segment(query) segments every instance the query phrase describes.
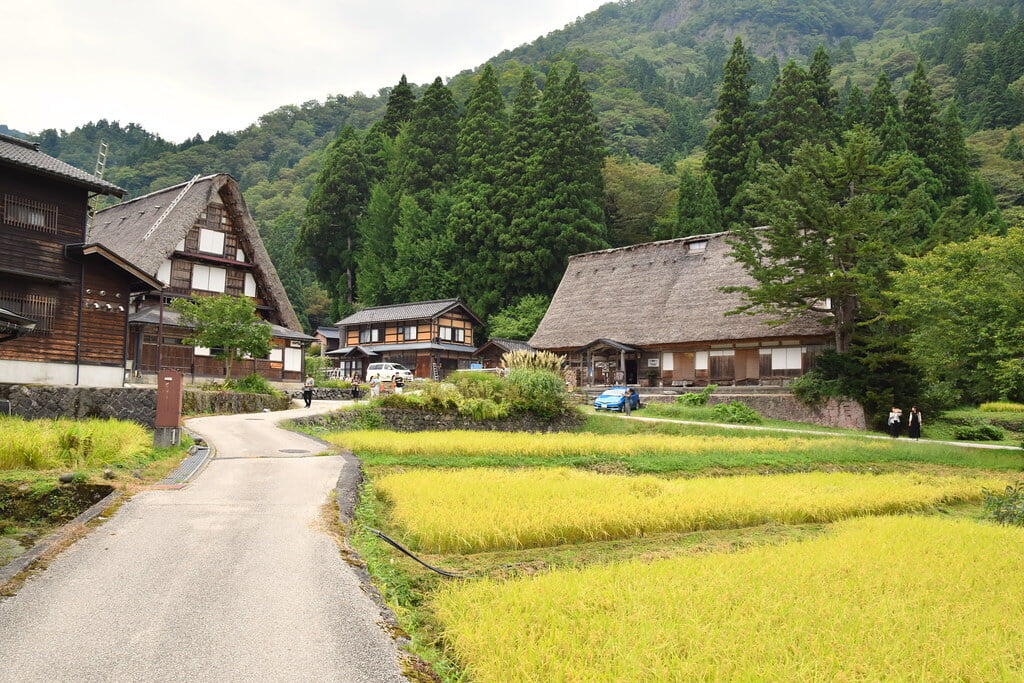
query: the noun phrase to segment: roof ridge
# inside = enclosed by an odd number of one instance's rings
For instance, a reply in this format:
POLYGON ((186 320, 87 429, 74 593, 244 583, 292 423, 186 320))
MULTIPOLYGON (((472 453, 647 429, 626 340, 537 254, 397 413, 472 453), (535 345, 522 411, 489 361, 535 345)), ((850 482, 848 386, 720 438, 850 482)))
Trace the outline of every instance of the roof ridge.
POLYGON ((731 231, 726 230, 713 233, 708 233, 696 235, 690 235, 682 237, 656 241, 639 243, 625 246, 587 252, 571 255, 570 260, 582 257, 626 251, 657 247, 673 243, 683 243, 707 240, 724 236, 730 234, 731 231))
POLYGON ((397 304, 390 304, 368 307, 356 311, 352 314, 367 311, 417 305, 421 305, 434 303, 457 302, 461 302, 460 297, 444 299, 408 302, 397 304))
MULTIPOLYGON (((132 203, 181 188, 193 181, 191 179, 172 186, 153 191, 145 195, 126 200, 105 208, 98 212, 97 215, 109 210, 126 206, 132 203)), ((194 179, 194 183, 197 184, 221 175, 230 175, 225 173, 216 173, 194 179)))
POLYGON ((40 147, 39 143, 5 134, 0 134, 0 140, 15 144, 34 151, 40 151, 40 147))

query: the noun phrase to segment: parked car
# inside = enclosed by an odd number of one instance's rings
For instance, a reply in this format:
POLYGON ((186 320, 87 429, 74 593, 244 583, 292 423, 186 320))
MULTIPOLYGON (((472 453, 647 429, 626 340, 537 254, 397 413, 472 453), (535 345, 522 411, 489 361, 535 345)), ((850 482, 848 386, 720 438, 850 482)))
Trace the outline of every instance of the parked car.
MULTIPOLYGON (((594 404, 595 410, 622 411, 626 397, 626 388, 622 387, 614 387, 606 390, 595 399, 594 404)), ((636 411, 640 406, 639 396, 635 391, 630 395, 631 409, 636 411)))
POLYGON ((366 380, 374 378, 384 381, 390 381, 399 376, 407 381, 413 380, 413 374, 409 369, 402 365, 397 363, 372 363, 368 365, 366 373, 366 380))

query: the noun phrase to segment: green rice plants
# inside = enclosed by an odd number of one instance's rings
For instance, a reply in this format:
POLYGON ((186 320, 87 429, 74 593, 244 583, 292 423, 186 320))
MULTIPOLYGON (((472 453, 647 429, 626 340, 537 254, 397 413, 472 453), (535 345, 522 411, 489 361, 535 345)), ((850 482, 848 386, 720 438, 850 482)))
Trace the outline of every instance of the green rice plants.
POLYGON ((694 407, 706 406, 710 396, 718 387, 714 384, 710 384, 701 391, 696 393, 684 393, 675 398, 676 403, 683 406, 694 407))
POLYGON ((1002 492, 987 489, 983 489, 984 499, 984 508, 995 521, 1001 524, 1024 526, 1024 481, 1019 481, 1015 484, 1006 486, 1002 492))
POLYGON ((749 424, 761 422, 761 416, 754 410, 741 401, 731 401, 733 402, 718 404, 712 407, 713 414, 716 418, 728 423, 745 424, 749 424))

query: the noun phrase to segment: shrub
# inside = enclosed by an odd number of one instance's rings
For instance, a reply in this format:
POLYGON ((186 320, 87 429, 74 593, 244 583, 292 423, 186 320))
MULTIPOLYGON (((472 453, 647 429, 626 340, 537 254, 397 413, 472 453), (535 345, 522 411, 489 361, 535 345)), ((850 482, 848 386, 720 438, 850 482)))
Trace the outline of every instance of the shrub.
POLYGON ((954 438, 958 440, 971 441, 997 441, 1005 438, 1005 431, 998 426, 987 424, 980 423, 976 424, 959 426, 954 429, 954 438))
POLYGON ((457 372, 450 379, 463 397, 471 399, 487 399, 493 401, 500 402, 510 397, 513 392, 512 386, 509 382, 493 373, 477 372, 457 372))
POLYGON ((267 379, 255 372, 240 379, 231 381, 225 383, 225 388, 240 392, 276 395, 280 393, 272 387, 267 379))
POLYGON ((676 397, 676 403, 685 406, 703 406, 707 405, 710 396, 718 387, 714 384, 710 384, 700 392, 696 393, 686 393, 676 397))
POLYGON ((491 399, 483 398, 467 398, 460 404, 459 409, 460 414, 466 415, 476 420, 491 420, 500 419, 508 416, 508 404, 504 404, 500 405, 491 399))
POLYGON ((792 380, 789 384, 790 390, 798 400, 807 405, 819 405, 831 398, 837 398, 840 394, 840 382, 835 379, 828 379, 814 370, 792 380))
POLYGON ((386 422, 381 412, 376 407, 357 408, 357 415, 353 423, 353 428, 363 430, 378 430, 387 428, 386 422))
POLYGON ((539 417, 549 419, 565 413, 568 409, 567 395, 564 380, 558 375, 546 370, 528 369, 516 369, 510 371, 508 379, 509 383, 518 390, 518 396, 515 402, 515 407, 520 410, 531 413, 539 417))
POLYGON ((456 386, 449 383, 429 382, 425 384, 420 393, 420 401, 425 409, 441 412, 458 408, 460 402, 461 396, 456 386))
POLYGON ((729 403, 718 404, 712 407, 715 418, 731 423, 744 424, 756 423, 761 421, 761 417, 756 411, 740 401, 733 401, 729 403))
POLYGON ((1024 526, 1024 480, 1012 485, 1007 486, 1002 493, 987 489, 983 489, 985 509, 995 521, 1001 524, 1024 526))
POLYGON ((986 412, 1024 412, 1024 404, 1012 402, 991 402, 980 405, 979 410, 986 412))

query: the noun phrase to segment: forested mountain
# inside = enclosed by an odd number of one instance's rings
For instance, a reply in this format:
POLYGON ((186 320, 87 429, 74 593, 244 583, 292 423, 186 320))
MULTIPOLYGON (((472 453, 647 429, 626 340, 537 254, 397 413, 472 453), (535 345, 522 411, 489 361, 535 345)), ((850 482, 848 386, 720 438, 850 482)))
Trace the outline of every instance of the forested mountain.
MULTIPOLYGON (((564 79, 576 67, 607 156, 601 173, 578 198, 598 188, 604 219, 602 226, 581 228, 580 238, 559 247, 564 250, 623 245, 723 225, 706 210, 675 202, 676 188, 684 184, 684 196, 715 202, 704 183, 716 172, 704 161, 734 38, 742 37, 748 61, 750 116, 765 122, 787 110, 784 87, 802 88, 799 70, 814 71, 813 57, 819 44, 827 50, 829 84, 836 90, 836 112, 857 111, 884 93, 899 104, 910 94, 919 59, 927 76, 928 98, 937 115, 956 103, 956 119, 969 136, 964 161, 981 173, 1004 211, 1024 202, 1024 155, 1017 140, 1024 132, 1024 0, 638 0, 609 3, 561 30, 492 58, 489 97, 500 96, 509 128, 515 129, 515 97, 523 93, 526 68, 541 100, 553 69, 564 79)), ((172 144, 138 126, 100 120, 69 132, 48 130, 37 135, 43 150, 82 168, 92 169, 100 138, 111 144, 106 177, 137 195, 185 180, 197 173, 227 172, 237 176, 295 305, 315 324, 332 316, 323 288, 333 294, 335 315, 348 300, 366 304, 459 291, 445 274, 483 268, 479 282, 498 277, 476 303, 488 311, 498 310, 525 296, 549 294, 560 273, 561 252, 542 268, 529 286, 509 288, 500 281, 514 266, 511 245, 541 225, 521 216, 515 229, 504 221, 535 208, 522 197, 511 197, 506 183, 518 141, 495 151, 506 170, 482 168, 464 152, 486 142, 486 126, 475 133, 483 139, 460 139, 474 110, 472 95, 481 91, 482 71, 476 68, 457 75, 446 84, 403 84, 407 109, 400 112, 393 87, 372 95, 339 96, 278 108, 244 130, 172 144), (331 145, 366 166, 365 190, 355 189, 359 215, 350 217, 357 243, 359 220, 368 237, 389 243, 373 256, 334 246, 334 264, 316 263, 314 248, 296 254, 291 247, 317 226, 305 211, 331 145), (414 143, 427 144, 411 111, 428 96, 438 100, 435 115, 448 126, 453 164, 440 189, 417 187, 414 143), (475 249, 470 264, 448 263, 430 279, 408 277, 424 250, 445 248, 436 242, 456 236, 460 250, 475 249), (488 219, 509 228, 494 256, 479 253, 483 239, 465 226, 487 224, 488 219), (412 129, 400 140, 396 121, 412 129), (375 234, 366 220, 377 220, 375 234)), ((758 150, 781 161, 786 153, 766 141, 758 150)), ((600 220, 579 201, 584 222, 600 220)), ((556 175, 533 179, 533 192, 556 175)), ((548 133, 558 107, 548 104, 548 133)))

